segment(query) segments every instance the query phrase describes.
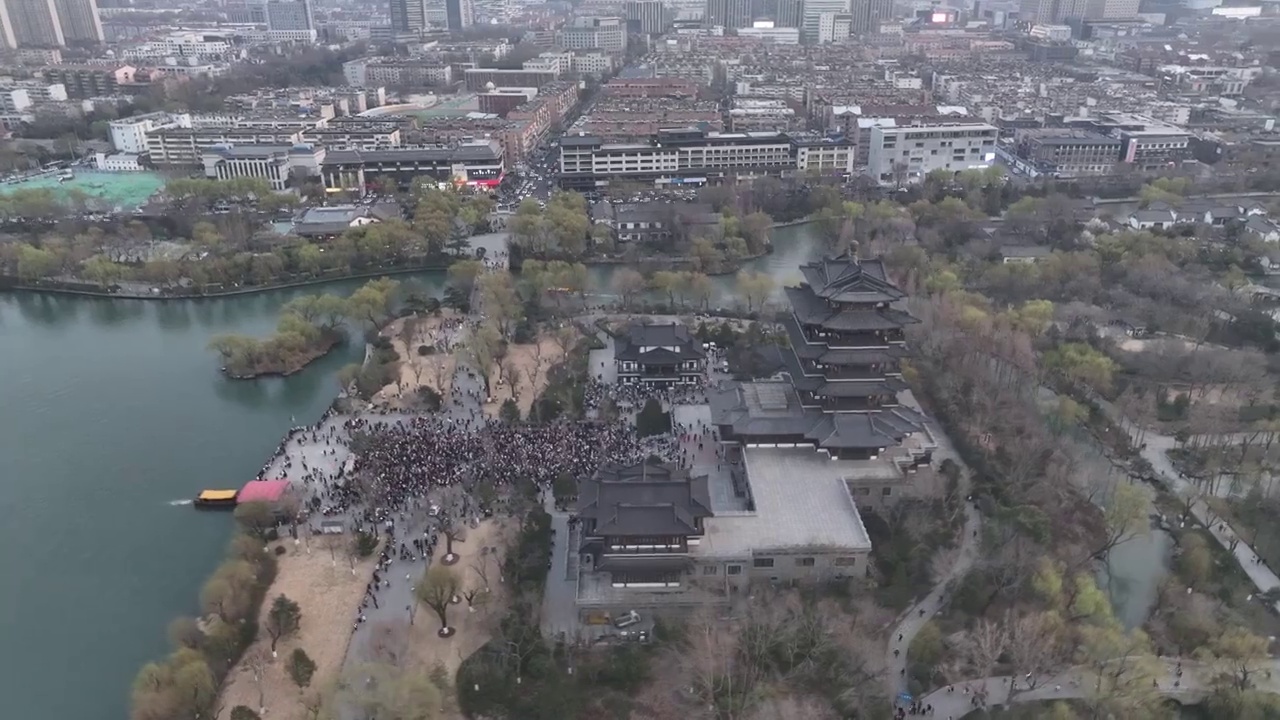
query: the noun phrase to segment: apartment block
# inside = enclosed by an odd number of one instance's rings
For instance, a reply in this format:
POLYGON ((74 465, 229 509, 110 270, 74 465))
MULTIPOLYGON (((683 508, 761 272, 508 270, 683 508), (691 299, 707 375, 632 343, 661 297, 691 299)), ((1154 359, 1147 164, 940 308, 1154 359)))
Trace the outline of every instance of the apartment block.
POLYGON ((627 30, 625 18, 617 17, 579 17, 570 25, 563 27, 556 35, 556 44, 566 49, 577 50, 599 49, 607 52, 618 53, 625 52, 627 45, 627 30))
POLYGON ((1112 172, 1119 161, 1122 143, 1120 139, 1089 131, 1047 128, 1021 131, 1016 136, 1016 152, 1019 157, 1033 165, 1037 171, 1065 178, 1106 174, 1112 172))
POLYGON ((139 155, 147 152, 147 134, 153 131, 163 129, 192 128, 192 119, 190 114, 183 113, 173 114, 165 112, 154 112, 111 121, 109 123, 109 129, 112 146, 119 152, 135 155, 139 155))
POLYGON ((719 133, 688 128, 659 131, 645 142, 623 143, 607 143, 597 136, 566 136, 561 139, 560 182, 566 188, 590 188, 608 185, 611 179, 651 181, 656 185, 704 185, 710 177, 722 177, 730 173, 739 175, 778 174, 795 169, 793 145, 787 134, 770 132, 748 133, 719 133))
POLYGON ((47 82, 62 84, 65 88, 69 98, 76 99, 105 96, 118 94, 122 85, 135 83, 136 68, 128 65, 82 65, 62 64, 44 67, 40 72, 47 82))
POLYGON ((996 141, 1000 132, 995 126, 983 123, 940 123, 889 127, 879 126, 871 128, 868 164, 868 174, 880 182, 888 184, 918 182, 935 169, 956 172, 989 167, 995 160, 996 141))
POLYGON ((295 129, 238 128, 220 128, 204 129, 173 128, 156 130, 147 134, 147 151, 153 164, 158 166, 180 168, 201 166, 203 154, 217 146, 224 145, 244 147, 260 145, 265 146, 289 147, 303 143, 302 131, 295 129))

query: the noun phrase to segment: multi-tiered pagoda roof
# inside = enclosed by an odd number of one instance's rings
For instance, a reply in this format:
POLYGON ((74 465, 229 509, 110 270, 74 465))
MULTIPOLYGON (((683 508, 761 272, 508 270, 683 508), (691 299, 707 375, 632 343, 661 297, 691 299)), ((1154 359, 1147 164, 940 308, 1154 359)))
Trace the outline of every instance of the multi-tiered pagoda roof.
POLYGON ((903 327, 919 321, 898 306, 907 296, 888 279, 880 260, 861 261, 849 254, 801 265, 802 284, 785 290, 792 310, 782 323, 788 335, 791 350, 782 352, 786 382, 752 383, 723 390, 713 400, 716 424, 743 438, 764 442, 807 442, 832 451, 852 451, 872 454, 898 443, 909 434, 920 430, 920 414, 899 404, 898 393, 908 388, 902 379, 900 361, 907 353, 903 327))

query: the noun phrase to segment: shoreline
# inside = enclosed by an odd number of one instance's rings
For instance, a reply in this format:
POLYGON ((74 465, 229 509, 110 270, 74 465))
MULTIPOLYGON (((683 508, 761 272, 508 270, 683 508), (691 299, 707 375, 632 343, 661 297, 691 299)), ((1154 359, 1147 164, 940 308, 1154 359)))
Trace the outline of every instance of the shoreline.
POLYGON ((0 293, 27 294, 42 294, 128 300, 157 301, 185 301, 205 299, 220 299, 264 293, 281 290, 320 285, 343 281, 424 272, 447 271, 448 264, 384 269, 268 285, 248 287, 216 292, 173 295, 164 295, 133 293, 119 293, 73 288, 15 284, 0 287, 0 293))
MULTIPOLYGON (((426 272, 446 272, 451 263, 432 264, 364 271, 357 273, 320 277, 303 280, 209 292, 196 292, 172 295, 131 292, 120 293, 76 287, 66 287, 24 284, 19 281, 8 285, 0 277, 0 294, 42 294, 60 296, 150 301, 155 302, 219 299, 266 293, 275 291, 314 286, 343 281, 426 272)), ((587 267, 620 265, 628 262, 620 258, 599 258, 583 262, 587 267)), ((800 226, 813 222, 812 216, 794 220, 773 223, 772 229, 800 226)), ((691 259, 687 256, 662 259, 675 265, 687 264, 691 259)), ((767 255, 763 254, 742 258, 741 263, 751 262, 767 255)), ((738 272, 739 268, 713 275, 728 275, 738 272)), ((449 259, 454 261, 468 257, 459 256, 449 259)))

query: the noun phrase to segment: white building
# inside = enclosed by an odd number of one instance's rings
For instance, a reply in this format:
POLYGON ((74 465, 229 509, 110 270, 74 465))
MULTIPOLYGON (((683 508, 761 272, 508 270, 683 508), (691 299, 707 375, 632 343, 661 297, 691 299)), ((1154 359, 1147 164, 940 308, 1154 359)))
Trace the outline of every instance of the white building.
POLYGON ((613 70, 614 63, 613 56, 603 52, 574 52, 572 66, 573 71, 582 75, 600 76, 613 70))
POLYGON ((29 96, 28 91, 24 88, 6 88, 0 91, 0 113, 9 114, 20 113, 32 107, 33 104, 29 96))
POLYGON ((626 19, 630 21, 636 21, 642 34, 654 35, 664 33, 668 24, 667 20, 668 14, 662 0, 627 0, 625 7, 626 19))
POLYGON ((300 130, 284 129, 279 130, 247 128, 192 130, 174 128, 153 131, 147 135, 147 153, 152 164, 163 167, 184 167, 199 166, 205 153, 218 146, 257 147, 289 147, 305 144, 300 130))
POLYGON ((938 123, 932 124, 893 126, 872 126, 871 130, 868 161, 868 174, 882 183, 888 184, 918 182, 933 170, 945 170, 953 172, 990 167, 995 161, 996 143, 999 132, 996 127, 983 123, 938 123))
POLYGON ((816 40, 817 44, 828 44, 842 41, 850 36, 852 16, 847 13, 824 13, 819 14, 818 29, 816 40))
POLYGON ((1070 25, 1050 24, 1036 24, 1031 29, 1029 35, 1034 38, 1047 40, 1053 42, 1068 42, 1071 40, 1072 32, 1070 25))
POLYGON ((353 87, 379 87, 391 85, 421 86, 425 87, 449 85, 453 80, 451 64, 425 60, 382 58, 363 58, 343 63, 344 78, 347 85, 353 87))
POLYGON ((625 19, 618 17, 579 17, 574 20, 573 24, 563 28, 556 33, 557 45, 565 49, 580 50, 598 49, 607 52, 625 52, 627 44, 627 33, 625 19))
POLYGON ((136 46, 123 49, 122 56, 127 59, 144 59, 153 60, 174 57, 209 57, 226 55, 232 52, 232 45, 226 37, 212 33, 188 31, 178 31, 136 46))
POLYGON ((802 172, 814 172, 824 175, 847 175, 853 173, 857 151, 857 145, 847 140, 836 140, 825 138, 818 138, 811 141, 796 139, 797 169, 802 172))
POLYGON ((526 70, 541 70, 555 73, 559 76, 572 70, 574 53, 566 51, 559 52, 550 51, 541 53, 535 58, 525 61, 521 67, 526 70))
POLYGON ((140 172, 146 169, 140 163, 140 159, 138 155, 126 153, 117 153, 109 154, 98 152, 95 156, 95 166, 98 170, 110 172, 140 172))
POLYGON ((800 29, 793 27, 777 27, 773 21, 755 21, 751 28, 741 28, 736 33, 741 37, 756 38, 782 45, 798 45, 800 41, 800 29))
POLYGON ((817 42, 819 37, 819 27, 823 13, 838 14, 846 14, 850 12, 850 0, 807 0, 803 3, 802 34, 806 42, 817 42))
POLYGON ((112 146, 119 152, 128 154, 139 155, 147 152, 147 133, 157 129, 180 128, 192 128, 192 120, 189 114, 172 114, 164 112, 156 112, 112 121, 110 121, 109 127, 112 146))
POLYGON ((245 146, 221 145, 209 148, 201 153, 200 160, 207 178, 222 180, 241 178, 254 178, 266 180, 273 190, 280 191, 287 189, 291 179, 297 177, 319 177, 326 152, 324 148, 305 144, 287 145, 249 145, 245 146))
POLYGON ((48 103, 65 102, 68 98, 64 85, 60 83, 50 84, 38 81, 17 81, 6 83, 0 90, 0 113, 8 114, 21 113, 37 105, 48 103))
POLYGON ((755 172, 780 172, 795 168, 791 141, 787 135, 775 132, 729 133, 707 132, 696 134, 688 130, 659 131, 654 142, 626 143, 605 143, 593 136, 566 136, 561 139, 560 169, 562 175, 588 177, 594 182, 637 176, 647 179, 654 178, 656 183, 670 182, 670 177, 680 177, 692 184, 704 183, 707 178, 689 178, 684 176, 701 172, 739 170, 745 174, 755 172))

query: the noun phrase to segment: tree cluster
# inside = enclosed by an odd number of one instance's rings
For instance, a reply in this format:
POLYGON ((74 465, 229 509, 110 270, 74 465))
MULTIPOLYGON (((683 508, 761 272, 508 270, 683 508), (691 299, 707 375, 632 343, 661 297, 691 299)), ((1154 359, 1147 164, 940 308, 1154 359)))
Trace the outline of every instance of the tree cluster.
POLYGON ((487 227, 493 201, 484 195, 466 196, 432 189, 417 200, 412 224, 395 218, 351 228, 332 239, 316 240, 279 236, 261 228, 278 211, 299 204, 297 195, 272 192, 264 181, 245 178, 232 180, 176 179, 165 188, 169 212, 161 219, 119 221, 99 226, 77 218, 94 206, 89 197, 74 192, 59 200, 50 190, 20 190, 0 198, 0 220, 23 221, 27 230, 58 223, 59 232, 0 247, 0 271, 29 283, 56 276, 109 289, 128 281, 155 283, 168 293, 196 294, 246 286, 258 286, 342 276, 384 268, 432 265, 446 258, 446 252, 465 253, 472 232, 487 227), (156 237, 182 237, 187 248, 179 254, 156 255, 153 248, 156 237))
POLYGON ((799 717, 878 717, 889 712, 890 700, 883 695, 883 650, 874 637, 885 617, 871 605, 843 606, 836 601, 794 591, 786 592, 759 591, 734 623, 727 623, 708 612, 697 612, 669 651, 669 659, 679 670, 680 683, 691 686, 691 699, 666 687, 656 689, 681 699, 663 702, 664 717, 681 717, 711 720, 717 718, 779 718, 778 697, 800 697, 812 702, 812 712, 799 717))
POLYGON ((521 203, 509 224, 513 241, 520 246, 525 256, 542 258, 551 257, 578 258, 586 253, 591 230, 591 224, 585 200, 581 194, 561 191, 552 194, 544 209, 534 199, 526 199, 521 203))
POLYGON ((294 372, 344 339, 342 327, 348 317, 363 308, 355 300, 360 291, 349 299, 327 294, 303 296, 290 301, 282 309, 275 334, 265 340, 234 334, 217 336, 210 341, 209 347, 220 355, 226 372, 233 377, 250 377, 263 374, 294 372))
MULTIPOLYGON (((647 289, 665 295, 671 308, 680 311, 690 308, 698 310, 708 309, 713 294, 714 288, 710 279, 706 274, 694 271, 673 271, 663 270, 653 273, 647 283, 647 289)), ((620 270, 614 279, 614 287, 623 301, 624 307, 629 307, 631 300, 637 293, 636 272, 629 270, 620 270)))
POLYGON ((467 194, 434 188, 423 183, 415 187, 409 199, 412 217, 412 229, 426 240, 426 255, 442 255, 447 247, 454 255, 461 255, 468 247, 468 238, 474 234, 487 231, 490 225, 490 217, 494 209, 494 201, 486 194, 467 194))
MULTIPOLYGON (((200 606, 205 617, 201 622, 185 617, 175 619, 168 628, 173 651, 165 660, 149 663, 140 670, 131 689, 131 720, 170 720, 176 717, 215 717, 218 685, 257 636, 259 608, 276 573, 275 556, 265 551, 264 542, 243 526, 230 541, 226 558, 200 590, 200 606)), ((284 637, 295 624, 285 623, 276 627, 284 637)), ((295 618, 299 617, 290 611, 281 615, 295 618)))

